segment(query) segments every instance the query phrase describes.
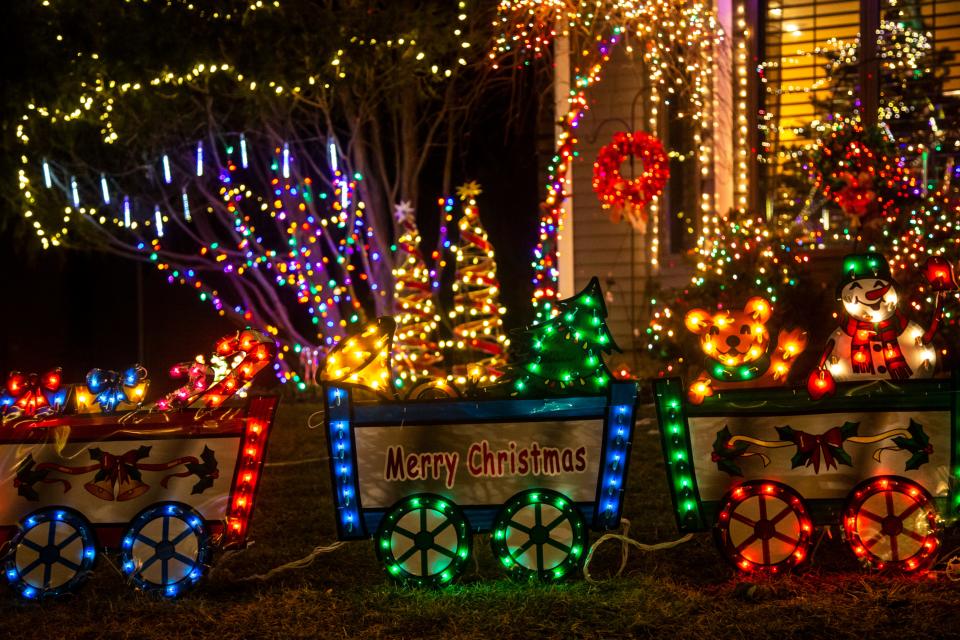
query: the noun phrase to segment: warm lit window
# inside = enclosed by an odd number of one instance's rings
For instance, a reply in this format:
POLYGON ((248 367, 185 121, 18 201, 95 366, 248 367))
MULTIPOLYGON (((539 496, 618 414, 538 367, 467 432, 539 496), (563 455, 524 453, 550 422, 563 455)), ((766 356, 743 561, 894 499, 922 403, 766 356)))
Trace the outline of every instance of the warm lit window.
POLYGON ((830 225, 826 204, 813 193, 805 160, 816 139, 836 116, 849 117, 872 97, 878 107, 879 122, 886 125, 911 161, 910 168, 929 183, 940 180, 960 150, 956 145, 960 123, 960 9, 960 0, 766 0, 761 10, 760 48, 761 102, 759 115, 761 179, 760 187, 768 215, 799 216, 830 225), (874 51, 879 64, 879 79, 862 81, 860 33, 870 33, 865 51, 874 51))

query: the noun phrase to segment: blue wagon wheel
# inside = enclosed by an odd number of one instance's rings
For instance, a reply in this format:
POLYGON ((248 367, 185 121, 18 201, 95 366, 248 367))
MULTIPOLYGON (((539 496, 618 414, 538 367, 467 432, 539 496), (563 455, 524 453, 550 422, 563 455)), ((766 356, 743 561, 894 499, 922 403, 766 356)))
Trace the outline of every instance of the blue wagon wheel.
POLYGON ((581 566, 584 556, 584 548, 588 541, 588 533, 583 516, 573 503, 561 493, 546 489, 534 489, 519 493, 510 499, 499 511, 494 521, 491 543, 493 553, 512 574, 521 578, 537 578, 549 580, 559 580, 581 566))
POLYGON ((378 529, 375 544, 377 556, 389 575, 398 582, 426 586, 441 586, 450 582, 463 572, 471 551, 471 530, 463 513, 457 505, 441 496, 432 494, 417 494, 399 501, 384 516, 378 529))
POLYGON ((201 516, 188 506, 178 503, 162 503, 147 508, 132 521, 123 538, 120 557, 122 570, 138 588, 170 597, 174 597, 196 584, 207 570, 212 553, 211 541, 201 516))
POLYGON ((12 542, 11 549, 5 561, 5 574, 12 587, 28 599, 54 597, 75 591, 85 581, 96 559, 95 538, 91 526, 82 515, 71 509, 55 507, 40 510, 28 516, 21 522, 19 531, 12 542))

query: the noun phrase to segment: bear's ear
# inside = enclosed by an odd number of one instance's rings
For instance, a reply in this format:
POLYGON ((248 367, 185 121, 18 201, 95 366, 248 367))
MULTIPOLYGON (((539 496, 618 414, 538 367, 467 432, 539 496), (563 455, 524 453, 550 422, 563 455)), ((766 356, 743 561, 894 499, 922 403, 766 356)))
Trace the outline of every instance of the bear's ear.
POLYGON ((769 302, 763 298, 759 297, 752 297, 747 302, 744 308, 744 312, 751 316, 754 320, 764 325, 772 314, 772 308, 769 302))
POLYGON ((693 333, 698 335, 706 331, 713 323, 712 318, 708 312, 702 309, 691 309, 685 316, 684 322, 688 330, 693 333))

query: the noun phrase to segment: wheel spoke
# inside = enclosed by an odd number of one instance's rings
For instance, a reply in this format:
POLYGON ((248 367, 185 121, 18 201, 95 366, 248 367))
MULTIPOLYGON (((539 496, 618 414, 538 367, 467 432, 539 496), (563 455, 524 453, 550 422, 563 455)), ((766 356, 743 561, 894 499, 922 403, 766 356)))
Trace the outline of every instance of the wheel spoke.
POLYGON ((894 535, 889 536, 890 540, 891 555, 893 562, 899 561, 898 536, 894 535))
POLYGON ((20 577, 25 577, 35 569, 43 563, 39 558, 19 571, 20 577))
POLYGON ((510 554, 515 557, 521 555, 527 551, 534 543, 532 538, 530 538, 525 542, 513 552, 510 554))
POLYGON ((569 554, 571 547, 567 546, 552 538, 548 538, 545 540, 545 544, 548 544, 564 552, 569 554))
POLYGON ((894 508, 893 495, 893 491, 888 491, 884 493, 885 497, 885 501, 887 512, 887 516, 895 516, 896 514, 894 508))
POLYGON ((173 558, 190 567, 196 566, 197 560, 188 557, 178 552, 176 552, 173 557, 173 558))
POLYGON ((739 553, 749 546, 753 544, 759 537, 754 533, 747 537, 745 540, 735 547, 735 551, 739 553))
POLYGON ((922 544, 926 541, 925 537, 921 535, 915 531, 907 529, 905 529, 900 533, 922 544))
POLYGON ((160 558, 155 554, 142 563, 138 572, 142 575, 151 565, 160 558))
POLYGON ((507 523, 510 528, 515 529, 524 533, 528 534, 528 535, 532 533, 532 529, 526 526, 516 522, 516 521, 511 520, 507 523))
POLYGON ((769 521, 771 525, 775 525, 788 515, 794 512, 792 506, 788 505, 769 521))
POLYGON ((454 552, 442 546, 434 544, 429 548, 440 553, 454 560, 457 556, 454 552))
POLYGON ((169 569, 169 559, 161 559, 161 585, 168 585, 169 569))
POLYGON ((420 511, 420 532, 427 531, 427 510, 422 508, 420 511))
POLYGON ((537 567, 538 571, 542 571, 544 566, 543 553, 543 544, 537 544, 537 567))
POLYGON ((193 530, 188 526, 186 529, 170 541, 172 545, 176 546, 177 545, 192 534, 193 530))
POLYGON ((880 541, 884 536, 883 532, 879 532, 863 542, 864 548, 870 549, 880 541))
POLYGON ((452 524, 452 520, 448 519, 438 525, 432 532, 431 530, 431 535, 436 536, 440 532, 452 524))
POLYGON ((81 569, 81 566, 66 558, 61 557, 57 560, 61 564, 78 573, 81 569))
POLYGON ((20 545, 21 544, 32 550, 39 552, 43 550, 43 546, 29 539, 25 538, 20 541, 20 545))
POLYGON ((535 505, 535 525, 542 526, 542 505, 538 501, 535 505))
POLYGON ((159 543, 147 537, 141 533, 138 533, 135 537, 135 539, 153 548, 157 547, 159 543))
POLYGON ((403 536, 412 539, 416 539, 416 534, 400 526, 396 526, 393 530, 394 533, 398 533, 403 536))
POLYGON ((742 523, 752 527, 756 525, 756 521, 752 520, 741 514, 737 512, 733 512, 730 516, 732 520, 736 520, 742 523))
POLYGON ((413 544, 407 551, 403 553, 400 557, 396 558, 396 562, 401 564, 408 560, 412 555, 418 551, 418 548, 413 544))
POLYGON ((862 516, 869 520, 882 524, 884 518, 864 508, 860 508, 857 513, 858 516, 862 516))
POLYGON ((59 549, 63 549, 75 540, 81 536, 81 532, 78 530, 74 530, 74 533, 69 536, 56 546, 59 549))
POLYGON ((428 563, 428 553, 426 549, 421 550, 421 576, 425 577, 428 576, 428 570, 429 572, 428 563))
POLYGON ((784 542, 795 545, 798 545, 800 541, 798 538, 792 538, 778 531, 773 532, 773 537, 784 542))
POLYGON ((169 524, 170 518, 167 514, 163 516, 161 541, 165 542, 169 541, 169 524))
POLYGON ((915 502, 908 507, 902 512, 897 516, 901 521, 904 520, 912 514, 921 507, 921 502, 915 502))
POLYGON ((760 520, 767 520, 767 513, 766 494, 760 493, 758 497, 759 501, 760 520))
POLYGON ((547 531, 551 531, 567 518, 566 514, 561 513, 557 518, 545 527, 547 531))
POLYGON ((52 575, 52 563, 44 563, 43 580, 43 587, 47 588, 49 587, 52 575))
POLYGON ((770 548, 769 539, 764 539, 761 541, 763 560, 764 565, 771 565, 770 554, 770 548))
POLYGON ((55 521, 51 520, 48 525, 50 525, 48 535, 48 545, 54 545, 55 541, 56 529, 55 521))

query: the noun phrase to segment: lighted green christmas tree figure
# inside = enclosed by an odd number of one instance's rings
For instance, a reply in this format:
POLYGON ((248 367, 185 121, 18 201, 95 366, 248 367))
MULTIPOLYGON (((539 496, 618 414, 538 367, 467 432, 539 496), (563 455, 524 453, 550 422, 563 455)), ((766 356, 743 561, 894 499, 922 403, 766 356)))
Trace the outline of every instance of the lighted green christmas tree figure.
POLYGON ((599 393, 604 391, 610 383, 612 376, 604 361, 604 356, 619 350, 606 324, 607 311, 598 279, 594 277, 585 288, 576 296, 557 302, 558 313, 550 320, 530 326, 519 338, 518 359, 510 366, 506 377, 515 395, 599 393))

